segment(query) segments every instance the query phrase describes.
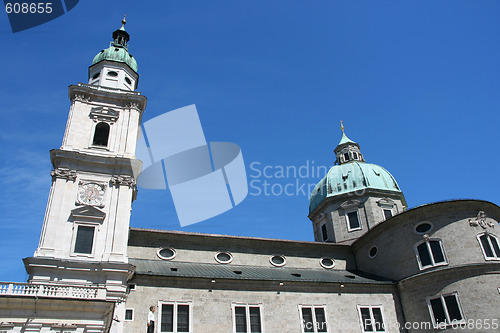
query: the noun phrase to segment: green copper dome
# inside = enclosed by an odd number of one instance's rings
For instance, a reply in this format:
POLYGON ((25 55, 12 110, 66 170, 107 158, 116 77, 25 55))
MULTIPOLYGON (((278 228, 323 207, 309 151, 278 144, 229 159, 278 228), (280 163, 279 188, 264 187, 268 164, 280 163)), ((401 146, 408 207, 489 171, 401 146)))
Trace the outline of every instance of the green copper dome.
POLYGON ((125 18, 122 21, 122 27, 119 29, 113 32, 113 41, 107 49, 103 50, 95 56, 93 60, 92 65, 94 65, 102 61, 106 60, 124 63, 137 73, 138 68, 137 63, 135 59, 128 51, 128 42, 131 36, 126 32, 124 27, 126 23, 125 18))
POLYGON ((353 162, 334 166, 328 171, 326 176, 315 186, 310 199, 309 210, 310 213, 320 205, 327 197, 331 197, 353 192, 361 193, 364 189, 371 189, 400 192, 401 191, 394 177, 386 170, 380 166, 363 162, 353 162))
POLYGON ((118 62, 125 63, 133 70, 137 73, 138 68, 137 63, 135 59, 125 48, 121 47, 116 47, 112 45, 105 50, 103 50, 95 56, 93 60, 92 65, 94 65, 104 60, 106 60, 118 62))
POLYGON ((341 122, 342 133, 342 137, 339 143, 335 149, 336 159, 336 165, 331 168, 326 175, 315 187, 311 195, 309 207, 309 213, 313 212, 326 198, 351 193, 358 195, 362 195, 366 189, 396 192, 402 194, 400 189, 394 177, 385 169, 377 165, 366 163, 357 143, 351 140, 345 135, 343 126, 341 122))

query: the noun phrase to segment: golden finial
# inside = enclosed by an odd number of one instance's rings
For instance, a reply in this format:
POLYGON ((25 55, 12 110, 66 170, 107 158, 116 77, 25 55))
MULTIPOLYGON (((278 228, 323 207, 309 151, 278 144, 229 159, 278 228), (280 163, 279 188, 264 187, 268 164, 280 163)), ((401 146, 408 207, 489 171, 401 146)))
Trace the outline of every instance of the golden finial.
POLYGON ((122 23, 122 27, 123 29, 126 23, 126 19, 124 18, 126 18, 126 14, 124 14, 124 17, 121 23, 122 23))
POLYGON ((342 132, 344 133, 344 129, 343 122, 342 119, 340 123, 342 132))

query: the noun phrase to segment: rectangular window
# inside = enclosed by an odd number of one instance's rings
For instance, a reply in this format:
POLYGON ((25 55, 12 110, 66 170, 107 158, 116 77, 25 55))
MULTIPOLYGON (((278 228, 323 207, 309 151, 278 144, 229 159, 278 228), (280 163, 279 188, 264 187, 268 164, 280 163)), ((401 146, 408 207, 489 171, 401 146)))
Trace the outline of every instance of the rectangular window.
POLYGON ((456 323, 465 322, 461 308, 459 302, 457 293, 451 293, 453 294, 442 295, 435 297, 427 299, 428 306, 433 323, 435 327, 440 327, 443 325, 450 325, 456 323))
POLYGON ((77 228, 76 240, 75 243, 74 252, 77 253, 88 254, 92 254, 93 243, 94 237, 94 233, 95 227, 79 225, 77 228))
POLYGON ((349 154, 348 153, 344 153, 344 159, 345 161, 349 161, 350 157, 349 159, 349 154))
POLYGON ((259 305, 237 304, 233 304, 234 321, 234 333, 259 333, 263 332, 262 328, 261 317, 261 306, 259 305))
POLYGON ((361 229, 361 227, 358 216, 358 212, 357 211, 353 211, 346 214, 347 223, 348 229, 348 231, 352 231, 361 229))
POLYGON ((481 234, 483 235, 478 235, 478 237, 485 259, 489 260, 493 260, 500 259, 500 248, 498 240, 495 236, 488 234, 481 234))
POLYGON ((192 332, 191 325, 192 320, 191 307, 191 303, 185 302, 163 302, 160 306, 160 332, 178 333, 183 332, 192 332))
POLYGON ((326 223, 325 223, 321 225, 321 229, 322 239, 325 243, 328 239, 328 236, 326 223))
POLYGON ((393 216, 392 214, 392 210, 390 209, 383 209, 384 216, 385 220, 386 220, 392 217, 393 216))
POLYGON ((447 264, 447 260, 445 256, 441 240, 427 240, 423 242, 416 246, 417 259, 421 270, 431 267, 447 264))
POLYGON ((125 312, 125 321, 133 321, 134 310, 132 309, 126 309, 125 312))
POLYGON ((322 332, 328 332, 327 323, 326 319, 324 306, 300 305, 300 311, 302 327, 302 333, 311 332, 317 333, 322 332))
POLYGON ((386 332, 382 312, 382 306, 358 306, 359 313, 360 319, 362 323, 363 332, 386 332))

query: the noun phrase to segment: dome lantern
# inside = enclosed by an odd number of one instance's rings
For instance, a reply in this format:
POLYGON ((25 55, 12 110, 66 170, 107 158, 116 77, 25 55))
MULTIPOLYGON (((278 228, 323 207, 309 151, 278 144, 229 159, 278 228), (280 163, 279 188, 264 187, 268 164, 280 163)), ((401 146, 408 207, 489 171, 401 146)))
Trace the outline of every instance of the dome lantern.
POLYGON ((113 39, 108 48, 100 51, 94 58, 92 64, 89 68, 89 84, 124 90, 136 90, 139 76, 137 70, 138 69, 136 60, 128 51, 128 43, 130 36, 125 30, 126 21, 124 16, 122 23, 122 27, 114 31, 112 35, 113 39))

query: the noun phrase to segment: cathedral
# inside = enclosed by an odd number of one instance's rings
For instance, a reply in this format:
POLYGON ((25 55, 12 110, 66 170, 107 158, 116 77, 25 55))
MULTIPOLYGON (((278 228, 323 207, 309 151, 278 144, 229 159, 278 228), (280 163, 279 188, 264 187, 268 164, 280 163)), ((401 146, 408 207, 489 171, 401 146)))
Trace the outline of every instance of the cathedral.
POLYGON ((335 164, 313 190, 309 204, 309 217, 315 241, 297 241, 137 228, 130 228, 130 211, 137 194, 136 182, 143 164, 135 155, 141 120, 148 99, 137 90, 139 78, 136 59, 128 52, 129 35, 123 27, 113 32, 111 45, 97 54, 89 68, 88 82, 69 86, 70 109, 61 147, 50 151, 52 183, 38 247, 32 257, 22 259, 29 277, 27 283, 0 283, 0 333, 40 332, 81 333, 127 333, 146 332, 150 308, 154 308, 154 332, 226 333, 383 332, 493 332, 500 331, 500 207, 493 203, 479 200, 455 200, 436 202, 408 209, 405 198, 394 177, 384 168, 366 161, 359 144, 347 137, 342 126, 341 140, 335 149, 335 164))

